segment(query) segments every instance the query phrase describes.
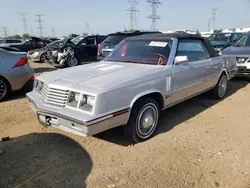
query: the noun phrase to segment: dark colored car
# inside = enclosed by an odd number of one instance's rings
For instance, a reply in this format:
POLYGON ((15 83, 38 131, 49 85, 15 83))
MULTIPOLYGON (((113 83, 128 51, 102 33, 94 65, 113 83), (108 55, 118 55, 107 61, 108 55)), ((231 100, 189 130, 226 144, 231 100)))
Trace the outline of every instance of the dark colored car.
POLYGON ((225 55, 232 56, 236 57, 237 61, 237 66, 238 70, 236 75, 239 76, 250 76, 250 32, 243 36, 236 42, 231 46, 223 50, 222 54, 225 55))
POLYGON ((72 39, 70 40, 75 44, 75 48, 76 54, 78 61, 82 62, 87 61, 96 61, 97 59, 97 55, 98 45, 102 43, 106 38, 108 36, 100 35, 93 35, 89 36, 79 36, 72 39))
POLYGON ((235 42, 241 37, 243 36, 243 33, 215 33, 217 34, 213 34, 208 38, 210 41, 211 45, 217 52, 221 52, 224 49, 230 46, 235 42))
POLYGON ((21 43, 24 41, 21 39, 0 39, 0 44, 10 44, 17 43, 21 43))
POLYGON ((137 36, 147 34, 153 34, 162 33, 158 31, 152 32, 154 31, 141 31, 137 30, 133 32, 118 32, 110 34, 107 37, 98 47, 98 51, 97 56, 98 60, 102 60, 103 59, 110 54, 113 49, 124 39, 128 37, 135 36, 137 36))
POLYGON ((16 48, 20 50, 22 52, 27 52, 31 50, 38 49, 45 47, 47 45, 45 41, 40 38, 34 37, 30 37, 30 38, 25 41, 24 41, 20 43, 10 44, 12 43, 8 44, 2 44, 3 46, 8 47, 16 48))

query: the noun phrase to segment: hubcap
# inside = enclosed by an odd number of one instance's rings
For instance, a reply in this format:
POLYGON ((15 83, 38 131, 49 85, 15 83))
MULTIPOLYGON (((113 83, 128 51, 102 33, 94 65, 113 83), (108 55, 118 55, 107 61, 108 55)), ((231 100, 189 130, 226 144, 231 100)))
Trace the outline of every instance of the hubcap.
POLYGON ((222 97, 225 95, 227 87, 227 78, 224 76, 222 76, 219 83, 219 96, 222 97))
POLYGON ((153 104, 148 104, 142 108, 140 112, 137 120, 137 124, 136 129, 138 136, 145 139, 146 138, 150 137, 151 135, 154 131, 156 127, 158 120, 158 112, 157 107, 153 104))
POLYGON ((5 96, 7 92, 7 88, 4 82, 0 80, 0 100, 5 96))
POLYGON ((68 63, 68 64, 70 67, 78 65, 77 64, 77 59, 75 58, 69 58, 68 63))

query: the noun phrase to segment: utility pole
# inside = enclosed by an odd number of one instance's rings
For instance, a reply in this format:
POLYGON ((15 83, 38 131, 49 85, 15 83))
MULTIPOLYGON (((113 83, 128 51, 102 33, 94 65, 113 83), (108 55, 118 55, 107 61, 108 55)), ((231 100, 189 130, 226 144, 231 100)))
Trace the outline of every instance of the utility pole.
POLYGON ((26 20, 27 13, 18 13, 22 16, 23 28, 23 33, 28 33, 27 24, 27 18, 26 20))
POLYGON ((44 29, 42 25, 44 21, 42 20, 42 16, 44 15, 41 14, 37 14, 35 15, 37 18, 38 19, 34 21, 38 22, 38 28, 40 35, 41 38, 43 35, 43 29, 44 29))
POLYGON ((217 12, 217 8, 213 8, 212 10, 212 14, 213 28, 214 32, 216 29, 216 18, 217 12))
POLYGON ((137 19, 136 18, 136 13, 140 11, 136 9, 136 6, 139 2, 139 0, 129 0, 128 3, 130 3, 130 8, 129 8, 125 10, 129 11, 129 26, 130 30, 133 30, 135 27, 137 19))
POLYGON ((8 37, 7 30, 8 28, 6 26, 2 26, 3 32, 6 39, 8 37))
POLYGON ((33 30, 34 29, 30 28, 30 34, 33 35, 33 30))
POLYGON ((160 0, 148 0, 145 2, 149 3, 152 8, 152 13, 151 15, 146 18, 148 18, 152 20, 151 27, 151 28, 153 31, 157 30, 157 20, 161 19, 157 14, 157 10, 162 3, 161 4, 160 0))
POLYGON ((210 31, 210 25, 211 19, 209 17, 208 22, 208 31, 210 31))
POLYGON ((53 26, 52 29, 53 37, 55 37, 55 30, 53 26))
POLYGON ((86 29, 88 34, 89 34, 90 24, 88 21, 86 22, 85 23, 86 29))

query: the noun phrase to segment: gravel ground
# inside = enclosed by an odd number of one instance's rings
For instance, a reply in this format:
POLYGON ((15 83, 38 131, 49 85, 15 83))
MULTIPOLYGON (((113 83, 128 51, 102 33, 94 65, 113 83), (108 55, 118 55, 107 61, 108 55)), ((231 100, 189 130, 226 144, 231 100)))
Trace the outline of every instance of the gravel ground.
MULTIPOLYGON (((120 128, 104 132, 94 137, 80 137, 52 128, 45 129, 37 122, 35 114, 31 111, 23 92, 16 92, 8 101, 0 103, 0 138, 9 136, 10 140, 0 143, 0 188, 12 187, 29 188, 39 187, 44 188, 55 187, 62 188, 66 187, 111 188, 141 188, 175 188, 192 187, 211 188, 215 187, 250 188, 250 104, 250 87, 248 79, 234 79, 229 85, 227 97, 219 102, 210 100, 205 94, 182 103, 163 112, 161 118, 159 127, 155 136, 146 142, 137 144, 133 146, 126 140, 122 136, 120 128)), ((43 72, 54 70, 46 64, 32 64, 38 74, 43 72)))

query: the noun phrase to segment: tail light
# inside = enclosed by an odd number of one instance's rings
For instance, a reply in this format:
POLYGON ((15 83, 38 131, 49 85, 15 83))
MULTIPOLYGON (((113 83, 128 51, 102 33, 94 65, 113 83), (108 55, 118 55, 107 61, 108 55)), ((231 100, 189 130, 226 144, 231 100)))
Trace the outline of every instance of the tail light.
POLYGON ((27 64, 28 60, 27 57, 23 57, 12 67, 14 68, 22 66, 27 64))
POLYGON ((101 49, 100 44, 98 44, 98 48, 97 55, 100 56, 101 54, 101 49))

